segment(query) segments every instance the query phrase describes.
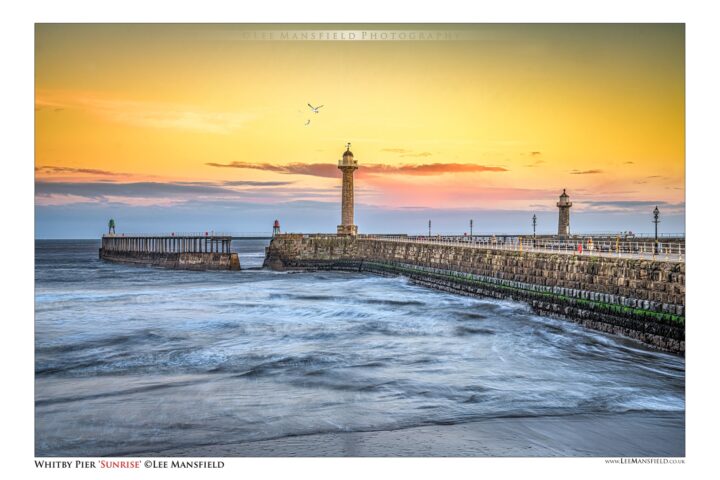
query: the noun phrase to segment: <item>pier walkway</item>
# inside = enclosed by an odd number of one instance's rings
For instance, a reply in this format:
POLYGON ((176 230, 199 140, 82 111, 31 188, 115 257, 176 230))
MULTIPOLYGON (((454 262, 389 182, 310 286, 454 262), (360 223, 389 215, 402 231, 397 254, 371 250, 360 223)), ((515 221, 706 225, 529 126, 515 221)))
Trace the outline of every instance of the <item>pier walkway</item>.
POLYGON ((192 233, 170 234, 105 234, 102 238, 102 249, 108 252, 168 253, 231 253, 230 248, 232 237, 224 234, 192 233))

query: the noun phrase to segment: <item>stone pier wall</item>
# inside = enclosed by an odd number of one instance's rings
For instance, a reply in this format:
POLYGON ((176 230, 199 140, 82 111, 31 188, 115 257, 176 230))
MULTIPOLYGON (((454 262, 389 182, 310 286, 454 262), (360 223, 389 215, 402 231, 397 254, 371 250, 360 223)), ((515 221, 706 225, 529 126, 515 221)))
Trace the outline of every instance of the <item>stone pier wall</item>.
POLYGON ((681 263, 592 256, 492 250, 463 246, 395 242, 379 239, 290 235, 282 235, 274 238, 266 252, 265 266, 275 269, 327 269, 365 271, 382 274, 397 274, 404 275, 423 285, 453 292, 525 301, 535 310, 573 320, 591 328, 634 338, 659 349, 684 354, 685 290, 685 265, 681 263))
POLYGON ((154 266, 173 269, 192 270, 240 270, 240 263, 237 253, 219 253, 215 252, 193 253, 186 252, 182 253, 133 252, 105 251, 101 248, 99 254, 101 260, 119 263, 132 264, 147 266, 154 266))

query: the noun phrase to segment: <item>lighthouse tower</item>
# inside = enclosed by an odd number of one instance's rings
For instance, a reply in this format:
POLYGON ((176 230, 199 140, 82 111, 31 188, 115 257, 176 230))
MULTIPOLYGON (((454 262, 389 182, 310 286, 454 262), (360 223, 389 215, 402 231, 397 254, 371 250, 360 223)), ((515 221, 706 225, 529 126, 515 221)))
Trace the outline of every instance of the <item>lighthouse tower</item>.
POLYGON ((354 181, 353 176, 354 172, 358 167, 357 160, 355 160, 353 154, 350 150, 350 143, 347 143, 347 148, 338 164, 338 168, 342 171, 342 214, 341 223, 337 228, 337 235, 357 235, 357 227, 354 223, 354 181))
POLYGON ((569 197, 566 193, 564 188, 563 191, 559 198, 559 202, 557 202, 557 206, 559 209, 558 236, 562 236, 564 237, 569 236, 570 232, 569 230, 570 220, 570 209, 573 203, 569 201, 569 197))

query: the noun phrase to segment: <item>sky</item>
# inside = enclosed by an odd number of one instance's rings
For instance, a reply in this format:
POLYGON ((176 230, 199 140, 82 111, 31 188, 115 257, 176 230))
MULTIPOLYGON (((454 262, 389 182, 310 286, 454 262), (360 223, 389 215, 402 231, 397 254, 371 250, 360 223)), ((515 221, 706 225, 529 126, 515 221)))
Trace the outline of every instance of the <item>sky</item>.
POLYGON ((105 231, 109 217, 115 219, 119 233, 197 232, 269 233, 276 217, 285 232, 334 232, 340 220, 340 172, 336 167, 348 141, 360 166, 355 175, 356 223, 361 233, 422 233, 432 219, 434 233, 465 233, 472 218, 477 233, 530 233, 532 214, 538 217, 538 233, 557 232, 557 199, 564 188, 572 199, 571 232, 652 231, 651 210, 657 205, 661 212, 661 232, 684 232, 685 192, 685 45, 683 24, 276 25, 170 24, 37 24, 35 32, 35 221, 36 238, 94 238, 105 231), (322 106, 315 114, 307 105, 322 106))

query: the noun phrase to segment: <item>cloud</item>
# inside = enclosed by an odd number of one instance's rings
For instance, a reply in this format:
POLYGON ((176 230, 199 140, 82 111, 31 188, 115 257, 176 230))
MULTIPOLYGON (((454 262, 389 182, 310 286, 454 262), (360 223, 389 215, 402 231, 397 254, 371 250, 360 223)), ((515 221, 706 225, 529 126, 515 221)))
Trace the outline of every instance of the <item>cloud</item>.
POLYGON ((324 200, 337 199, 338 193, 331 188, 287 187, 295 182, 257 181, 239 181, 218 182, 133 182, 129 183, 111 182, 71 182, 39 181, 35 182, 36 205, 56 205, 86 203, 96 203, 132 205, 173 205, 213 201, 237 202, 241 200, 274 203, 291 199, 310 199, 315 198, 324 200))
POLYGON ((528 205, 529 208, 540 211, 556 211, 556 207, 554 205, 533 203, 528 205))
POLYGON ((461 173, 484 172, 503 172, 508 170, 504 167, 475 164, 441 163, 432 163, 434 164, 401 165, 397 166, 383 165, 384 164, 368 165, 363 167, 367 172, 375 174, 397 174, 420 175, 438 175, 446 173, 461 173))
POLYGON ((134 197, 148 198, 174 196, 192 194, 233 194, 234 190, 211 185, 151 182, 118 183, 98 182, 50 182, 40 181, 35 183, 35 195, 72 195, 95 199, 111 196, 134 197))
POLYGON ((201 186, 236 187, 273 187, 290 185, 296 183, 292 181, 255 181, 238 180, 234 181, 222 181, 218 182, 204 181, 180 181, 170 182, 176 185, 201 186))
MULTIPOLYGON (((533 168, 538 166, 546 161, 539 157, 543 154, 539 151, 531 151, 529 155, 530 155, 532 162, 533 163, 523 165, 524 167, 533 168)), ((520 155, 525 155, 524 153, 520 155)))
POLYGON ((331 178, 338 177, 340 174, 336 164, 327 164, 319 163, 313 164, 297 163, 293 163, 282 165, 275 165, 267 163, 255 163, 249 162, 235 161, 228 164, 209 162, 205 164, 212 167, 225 168, 252 169, 290 174, 306 175, 331 178))
POLYGON ((103 97, 99 95, 90 93, 78 93, 41 91, 36 94, 36 107, 53 107, 57 111, 61 109, 71 109, 87 111, 111 121, 135 126, 165 129, 176 129, 206 133, 223 134, 228 134, 242 128, 250 121, 254 119, 256 115, 246 112, 231 112, 202 110, 192 105, 154 102, 148 102, 125 99, 103 97))
POLYGON ((229 186, 242 186, 265 187, 269 187, 290 185, 296 182, 286 181, 247 181, 240 180, 236 181, 226 181, 222 182, 222 185, 229 186))
POLYGON ((571 171, 570 174, 578 175, 597 174, 603 173, 603 171, 598 169, 593 169, 591 170, 586 170, 582 171, 576 170, 571 171))
POLYGON ((180 107, 161 108, 153 107, 146 108, 133 106, 123 111, 110 112, 109 117, 116 121, 138 126, 165 129, 176 129, 197 131, 206 133, 229 134, 243 127, 252 117, 248 115, 236 113, 190 111, 180 107))
POLYGON ((385 148, 380 150, 382 152, 387 152, 400 154, 401 157, 427 157, 432 156, 432 152, 415 152, 412 150, 401 148, 385 148))
POLYGON ((399 156, 403 157, 428 157, 432 155, 432 153, 428 152, 421 152, 417 153, 406 153, 399 156))
POLYGON ((97 169, 79 168, 56 166, 43 166, 41 167, 36 167, 35 170, 37 173, 54 174, 62 174, 66 173, 79 174, 100 175, 107 176, 126 176, 130 174, 97 169))
POLYGON ((582 202, 588 205, 601 207, 605 206, 627 208, 637 207, 652 206, 669 205, 668 202, 662 201, 649 201, 627 200, 620 200, 616 201, 590 201, 582 202))
POLYGON ((663 214, 671 214, 684 213, 685 209, 685 202, 675 203, 671 203, 666 201, 654 200, 603 200, 593 201, 582 201, 582 206, 584 210, 592 212, 613 213, 633 213, 650 215, 650 213, 655 206, 658 206, 663 214))
MULTIPOLYGON (((402 165, 372 164, 361 166, 359 172, 366 175, 401 174, 419 176, 438 175, 446 173, 498 172, 508 171, 504 167, 473 164, 443 163, 435 163, 431 164, 410 164, 402 165)), ((226 168, 255 169, 290 174, 306 175, 331 178, 337 178, 340 174, 335 164, 314 163, 316 164, 293 163, 282 165, 275 165, 267 163, 256 163, 235 161, 228 164, 209 162, 205 164, 213 167, 226 168)))

